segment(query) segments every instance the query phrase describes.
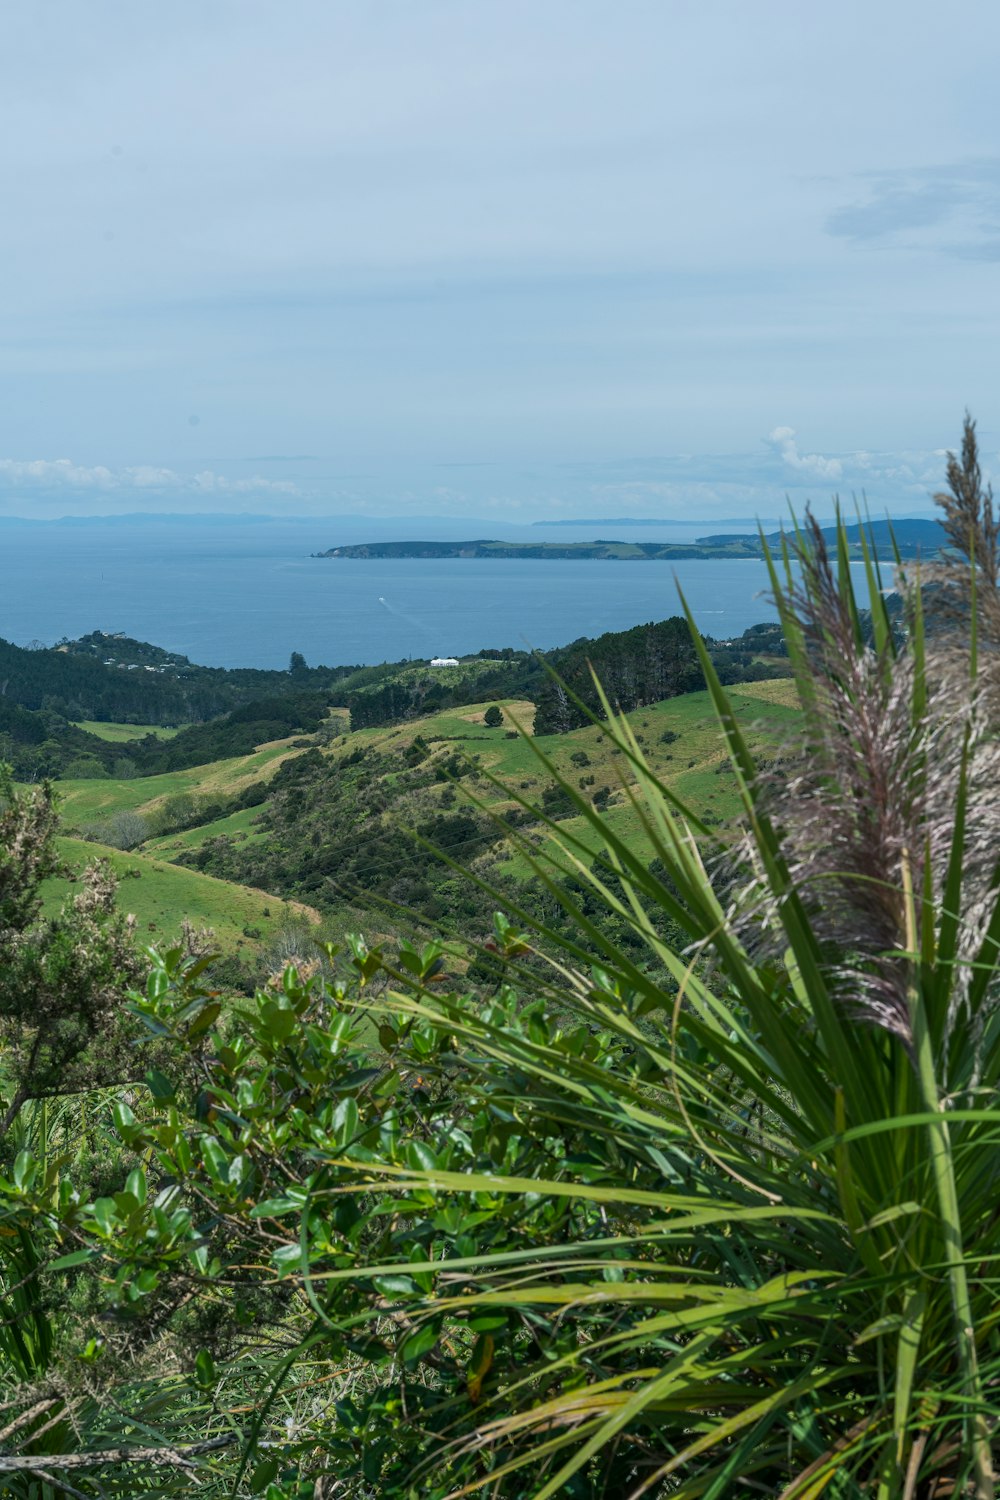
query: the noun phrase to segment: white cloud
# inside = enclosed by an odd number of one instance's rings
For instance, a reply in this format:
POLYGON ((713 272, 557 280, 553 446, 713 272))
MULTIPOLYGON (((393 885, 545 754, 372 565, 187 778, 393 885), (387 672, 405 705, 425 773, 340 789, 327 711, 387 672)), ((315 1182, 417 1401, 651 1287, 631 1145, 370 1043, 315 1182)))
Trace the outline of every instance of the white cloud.
POLYGON ((169 468, 149 465, 128 466, 116 469, 101 465, 80 465, 67 458, 23 460, 0 457, 0 485, 52 489, 79 489, 97 491, 126 491, 130 490, 236 494, 259 493, 299 494, 298 488, 290 481, 272 480, 257 476, 234 479, 206 470, 189 477, 169 468))
POLYGON ((275 481, 256 476, 240 479, 229 479, 210 470, 204 470, 195 475, 189 483, 198 491, 208 493, 243 493, 264 491, 272 493, 295 494, 299 493, 298 487, 289 481, 275 481))
POLYGON ((6 458, 0 460, 0 476, 15 484, 24 482, 46 485, 62 485, 102 489, 115 488, 115 474, 104 466, 89 467, 77 465, 68 459, 43 460, 39 459, 27 461, 6 458))
POLYGON ((843 470, 840 460, 816 454, 801 454, 798 449, 795 430, 786 426, 780 426, 773 429, 767 440, 788 467, 819 478, 835 480, 842 478, 843 470))

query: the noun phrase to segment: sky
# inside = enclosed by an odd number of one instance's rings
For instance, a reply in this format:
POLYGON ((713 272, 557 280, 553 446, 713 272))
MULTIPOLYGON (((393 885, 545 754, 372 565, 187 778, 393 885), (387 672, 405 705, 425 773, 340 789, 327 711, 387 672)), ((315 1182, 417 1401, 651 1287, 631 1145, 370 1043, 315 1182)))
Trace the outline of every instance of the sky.
POLYGON ((1000 11, 990 0, 843 0, 823 6, 778 0, 188 0, 157 6, 126 0, 49 0, 0 13, 0 515, 45 517, 149 511, 460 517, 524 521, 562 517, 714 519, 780 513, 784 505, 865 491, 874 510, 925 514, 967 406, 978 419, 986 466, 1000 469, 1000 114, 995 103, 1000 11))

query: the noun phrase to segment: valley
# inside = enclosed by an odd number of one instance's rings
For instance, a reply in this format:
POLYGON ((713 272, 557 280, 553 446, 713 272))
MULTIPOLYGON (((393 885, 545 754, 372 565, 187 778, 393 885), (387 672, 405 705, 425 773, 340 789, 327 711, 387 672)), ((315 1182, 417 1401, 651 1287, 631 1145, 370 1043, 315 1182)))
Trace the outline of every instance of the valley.
MULTIPOLYGON (((458 939, 480 937, 490 923, 491 903, 418 841, 425 841, 519 900, 533 899, 529 850, 550 840, 549 828, 524 806, 536 806, 586 853, 599 854, 600 838, 584 817, 573 813, 537 752, 540 746, 560 778, 585 791, 609 827, 649 860, 653 852, 631 793, 635 780, 627 761, 599 724, 533 739, 534 702, 521 698, 502 698, 417 717, 401 724, 346 731, 343 711, 334 707, 318 732, 260 745, 250 753, 143 778, 64 779, 58 786, 65 858, 77 868, 90 857, 108 858, 119 879, 118 905, 135 916, 141 941, 162 946, 176 941, 183 922, 210 930, 239 987, 265 976, 282 941, 339 940, 354 927, 390 934, 415 922, 458 939), (125 851, 104 841, 118 834, 131 842, 125 851), (499 709, 501 724, 485 724, 489 709, 499 709)), ((735 820, 739 806, 736 784, 707 693, 699 690, 631 711, 627 720, 650 770, 713 827, 735 820)), ((777 679, 733 686, 733 709, 753 744, 778 747, 795 720, 791 682, 777 679)), ((65 881, 53 881, 52 900, 65 891, 65 881)))

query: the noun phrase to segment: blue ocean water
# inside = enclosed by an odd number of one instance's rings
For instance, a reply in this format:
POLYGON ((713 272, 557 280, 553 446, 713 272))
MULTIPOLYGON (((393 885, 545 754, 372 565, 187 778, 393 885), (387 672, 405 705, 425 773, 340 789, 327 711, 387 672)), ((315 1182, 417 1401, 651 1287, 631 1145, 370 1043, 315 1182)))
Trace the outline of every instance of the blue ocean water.
POLYGON ((755 622, 774 618, 764 565, 750 560, 651 562, 477 560, 473 559, 364 561, 313 558, 309 552, 365 537, 332 533, 329 522, 204 523, 187 526, 174 522, 0 527, 0 636, 21 645, 35 638, 48 644, 98 629, 145 639, 207 665, 285 668, 292 650, 303 652, 309 664, 368 664, 404 658, 467 654, 485 647, 549 647, 679 613, 677 582, 681 585, 702 631, 720 638, 737 634, 755 622))

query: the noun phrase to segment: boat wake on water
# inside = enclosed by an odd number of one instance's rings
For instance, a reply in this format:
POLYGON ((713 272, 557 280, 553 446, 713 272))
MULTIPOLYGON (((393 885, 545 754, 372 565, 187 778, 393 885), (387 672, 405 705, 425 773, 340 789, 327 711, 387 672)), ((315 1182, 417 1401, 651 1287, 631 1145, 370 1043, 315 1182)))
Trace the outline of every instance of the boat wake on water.
POLYGON ((431 638, 434 642, 437 650, 437 633, 424 623, 394 606, 383 596, 378 596, 378 604, 392 616, 403 621, 413 630, 425 638, 431 638))

